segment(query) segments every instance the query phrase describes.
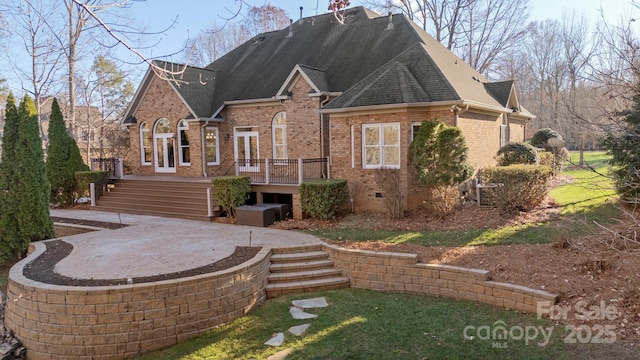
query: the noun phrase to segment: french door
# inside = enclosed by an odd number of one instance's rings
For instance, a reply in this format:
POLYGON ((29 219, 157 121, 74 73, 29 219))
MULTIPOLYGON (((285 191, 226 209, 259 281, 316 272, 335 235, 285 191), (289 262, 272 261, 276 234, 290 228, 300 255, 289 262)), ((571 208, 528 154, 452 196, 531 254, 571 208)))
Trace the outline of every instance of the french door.
POLYGON ((239 170, 243 172, 259 172, 259 164, 258 131, 236 131, 234 136, 235 138, 235 157, 238 163, 239 170))
POLYGON ((159 134, 154 134, 154 153, 155 171, 162 173, 176 173, 175 160, 175 140, 172 133, 161 133, 159 134))

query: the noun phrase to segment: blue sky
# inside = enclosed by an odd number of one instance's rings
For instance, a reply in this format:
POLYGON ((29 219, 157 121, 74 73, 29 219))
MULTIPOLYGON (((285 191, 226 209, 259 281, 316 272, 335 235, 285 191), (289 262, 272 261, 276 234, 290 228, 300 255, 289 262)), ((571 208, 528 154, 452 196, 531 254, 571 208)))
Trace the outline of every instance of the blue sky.
MULTIPOLYGON (((135 1, 131 9, 134 18, 146 25, 152 30, 160 30, 166 28, 177 16, 177 23, 163 35, 160 44, 148 55, 155 56, 172 53, 180 49, 186 38, 195 36, 213 22, 222 23, 237 9, 238 3, 234 0, 182 0, 184 6, 176 8, 176 1, 168 0, 148 0, 144 1, 135 1)), ((582 13, 595 20, 599 15, 598 10, 603 2, 603 9, 606 17, 611 20, 617 20, 622 14, 629 13, 631 7, 628 0, 608 0, 604 2, 598 0, 530 0, 531 20, 541 20, 551 18, 560 18, 563 10, 582 13)), ((303 17, 311 16, 317 13, 327 12, 328 0, 272 0, 271 3, 286 10, 291 18, 295 20, 299 18, 299 7, 303 6, 303 17)), ((268 0, 246 0, 249 4, 259 6, 263 4, 268 0)), ((363 1, 351 0, 351 7, 363 5, 363 1)))
MULTIPOLYGON (((159 42, 151 49, 145 49, 141 50, 146 57, 155 57, 173 53, 181 49, 186 39, 195 36, 213 22, 222 23, 237 9, 238 4, 236 0, 134 0, 132 6, 127 10, 131 19, 139 26, 146 26, 148 31, 160 31, 166 28, 176 19, 176 24, 159 36, 159 42)), ((600 16, 598 10, 602 5, 605 16, 610 22, 616 22, 623 16, 631 12, 630 0, 530 0, 531 20, 542 20, 550 18, 560 18, 563 10, 583 13, 593 20, 600 16)), ((303 17, 311 16, 317 13, 327 13, 328 0, 270 0, 273 4, 286 10, 291 18, 295 20, 299 18, 300 6, 303 6, 303 17)), ((132 76, 136 85, 147 66, 142 64, 135 67, 137 73, 132 76)), ((19 84, 11 73, 4 73, 0 75, 9 79, 12 88, 19 88, 19 84)), ((140 62, 121 48, 119 57, 128 57, 129 61, 140 62)), ((265 4, 268 0, 244 0, 249 4, 257 6, 265 4)), ((363 0, 351 0, 351 6, 358 6, 363 5, 363 0)), ((181 55, 168 59, 175 61, 181 61, 181 55)))

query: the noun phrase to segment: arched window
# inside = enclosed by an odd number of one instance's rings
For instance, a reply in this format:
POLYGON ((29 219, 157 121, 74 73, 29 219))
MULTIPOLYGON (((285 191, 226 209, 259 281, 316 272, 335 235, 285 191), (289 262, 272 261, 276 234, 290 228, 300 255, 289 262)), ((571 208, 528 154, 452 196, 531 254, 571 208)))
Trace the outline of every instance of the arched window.
POLYGON ((273 117, 272 124, 272 133, 273 155, 273 159, 287 159, 286 132, 286 112, 280 112, 273 117))
POLYGON ((152 161, 152 145, 153 141, 152 139, 152 135, 148 126, 146 122, 142 122, 140 125, 140 143, 141 161, 142 165, 151 165, 152 161))
POLYGON ((177 129, 178 135, 179 157, 179 165, 190 165, 190 146, 188 136, 189 125, 187 121, 181 120, 178 124, 177 129))
POLYGON ((159 120, 156 123, 154 131, 155 134, 170 133, 172 133, 171 128, 171 126, 169 120, 163 118, 159 120))

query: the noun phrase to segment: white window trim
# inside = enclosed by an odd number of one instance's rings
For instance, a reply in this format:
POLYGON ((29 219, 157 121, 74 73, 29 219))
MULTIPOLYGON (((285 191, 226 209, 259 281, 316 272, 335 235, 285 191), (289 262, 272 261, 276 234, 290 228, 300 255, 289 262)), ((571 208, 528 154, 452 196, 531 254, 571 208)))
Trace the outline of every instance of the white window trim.
POLYGON ((362 164, 364 169, 375 169, 384 168, 399 169, 401 162, 401 151, 400 153, 401 140, 400 123, 376 123, 372 124, 363 124, 361 129, 362 137, 362 164), (398 130, 398 159, 399 165, 386 165, 384 159, 384 151, 382 151, 384 146, 384 136, 383 127, 388 125, 397 126, 398 130), (378 128, 379 134, 379 138, 380 144, 378 145, 380 153, 380 165, 367 165, 366 161, 365 128, 369 127, 374 128, 378 128))
MULTIPOLYGON (((192 162, 184 162, 182 161, 183 157, 183 147, 182 140, 181 131, 188 131, 189 129, 189 125, 187 121, 185 120, 180 120, 178 123, 177 127, 178 149, 178 154, 179 160, 178 162, 180 166, 190 166, 192 162), (185 124, 185 126, 180 126, 181 124, 185 124)), ((190 144, 186 146, 190 151, 190 144)), ((188 137, 188 132, 187 135, 188 137)))
POLYGON ((287 133, 286 116, 286 112, 280 112, 273 117, 272 122, 272 155, 273 159, 276 159, 276 153, 277 155, 276 146, 276 139, 275 132, 277 128, 282 129, 282 138, 283 142, 282 146, 283 148, 284 158, 276 160, 288 160, 287 143, 287 133), (284 124, 275 125, 274 123, 276 118, 279 114, 283 114, 285 120, 284 124))
POLYGON ((207 165, 220 165, 220 157, 219 144, 220 142, 219 131, 218 127, 210 126, 206 126, 205 129, 203 141, 204 145, 205 153, 205 160, 207 161, 207 165), (215 131, 215 136, 216 142, 215 140, 216 156, 216 161, 212 162, 209 162, 207 158, 207 154, 206 150, 208 146, 207 145, 206 137, 207 133, 210 129, 215 131))
MULTIPOLYGON (((139 139, 140 143, 140 147, 141 165, 145 166, 149 166, 152 165, 152 161, 145 161, 145 151, 144 138, 145 134, 150 134, 151 130, 146 122, 142 122, 139 127, 140 138, 139 139), (147 125, 148 126, 144 129, 143 130, 143 125, 147 125)), ((151 146, 146 146, 149 148, 153 151, 153 140, 151 146)))

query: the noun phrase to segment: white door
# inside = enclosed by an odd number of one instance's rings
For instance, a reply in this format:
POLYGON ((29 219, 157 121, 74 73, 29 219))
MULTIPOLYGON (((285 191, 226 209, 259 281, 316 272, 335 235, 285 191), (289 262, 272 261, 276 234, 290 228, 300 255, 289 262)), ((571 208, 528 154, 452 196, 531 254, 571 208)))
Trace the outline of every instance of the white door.
POLYGON ((173 137, 174 133, 162 133, 154 135, 154 153, 155 171, 162 173, 176 173, 175 160, 175 140, 173 137))
POLYGON ((258 139, 258 131, 241 131, 235 133, 235 157, 239 167, 239 171, 244 172, 259 172, 258 139))

